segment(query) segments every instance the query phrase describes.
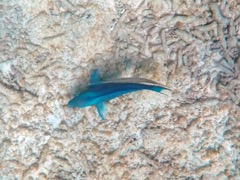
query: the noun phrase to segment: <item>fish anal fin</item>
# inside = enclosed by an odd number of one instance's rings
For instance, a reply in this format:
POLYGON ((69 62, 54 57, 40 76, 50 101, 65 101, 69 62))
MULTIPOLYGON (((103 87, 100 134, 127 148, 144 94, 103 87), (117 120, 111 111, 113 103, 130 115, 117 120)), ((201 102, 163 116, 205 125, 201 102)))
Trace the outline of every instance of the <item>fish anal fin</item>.
POLYGON ((102 120, 104 120, 105 112, 105 107, 104 102, 102 102, 97 104, 96 103, 96 107, 99 115, 102 120))

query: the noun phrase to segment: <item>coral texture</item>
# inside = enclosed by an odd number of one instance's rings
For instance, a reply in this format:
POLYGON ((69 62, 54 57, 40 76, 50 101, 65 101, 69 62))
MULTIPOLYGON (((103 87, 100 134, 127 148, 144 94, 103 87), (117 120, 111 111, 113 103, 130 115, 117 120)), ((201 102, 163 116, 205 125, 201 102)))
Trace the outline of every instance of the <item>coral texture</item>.
POLYGON ((153 0, 19 0, 0 0, 0 175, 0 179, 99 179, 104 180, 113 179, 239 179, 240 155, 240 2, 236 0, 153 0), (167 96, 148 91, 132 93, 108 102, 106 120, 101 122, 94 106, 83 109, 73 109, 66 106, 69 99, 87 85, 91 71, 98 67, 103 79, 118 77, 142 77, 157 81, 171 88, 173 92, 166 92, 167 96))

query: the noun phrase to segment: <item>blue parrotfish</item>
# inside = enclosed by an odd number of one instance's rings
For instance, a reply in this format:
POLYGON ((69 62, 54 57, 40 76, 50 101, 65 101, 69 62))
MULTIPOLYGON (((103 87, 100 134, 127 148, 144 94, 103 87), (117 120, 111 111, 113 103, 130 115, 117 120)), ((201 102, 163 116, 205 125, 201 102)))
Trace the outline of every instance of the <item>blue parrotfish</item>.
POLYGON ((85 90, 77 94, 68 102, 68 106, 71 107, 76 108, 74 107, 83 108, 89 106, 95 105, 97 109, 99 115, 102 120, 104 119, 105 111, 104 103, 110 100, 123 95, 129 93, 142 90, 149 90, 161 93, 162 90, 170 90, 169 88, 154 81, 142 78, 123 78, 111 80, 101 81, 98 72, 98 70, 94 70, 92 74, 90 79, 90 83, 85 90))

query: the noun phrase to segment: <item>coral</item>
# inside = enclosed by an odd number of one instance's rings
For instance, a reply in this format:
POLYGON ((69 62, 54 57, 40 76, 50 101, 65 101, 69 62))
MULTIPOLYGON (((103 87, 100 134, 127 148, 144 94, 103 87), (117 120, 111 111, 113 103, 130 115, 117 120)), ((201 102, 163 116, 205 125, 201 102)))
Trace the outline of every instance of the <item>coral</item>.
POLYGON ((107 1, 101 0, 84 1, 76 0, 39 0, 35 1, 19 0, 2 0, 0 4, 0 132, 0 178, 5 179, 239 179, 240 87, 240 3, 236 0, 197 0, 193 1, 171 0, 158 1, 114 0, 107 1), (99 118, 94 107, 83 109, 72 109, 66 106, 69 99, 87 85, 91 71, 97 67, 103 79, 118 77, 136 76, 155 80, 170 87, 172 92, 166 92, 167 96, 146 91, 127 95, 107 103, 107 117, 103 123, 99 118))

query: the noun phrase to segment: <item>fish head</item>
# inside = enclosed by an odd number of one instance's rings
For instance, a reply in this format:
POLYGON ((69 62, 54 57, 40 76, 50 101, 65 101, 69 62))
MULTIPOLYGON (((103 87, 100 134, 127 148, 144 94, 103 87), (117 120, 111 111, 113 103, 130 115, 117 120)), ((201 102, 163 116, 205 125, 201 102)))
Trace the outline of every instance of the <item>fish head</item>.
POLYGON ((69 108, 70 107, 74 107, 72 108, 76 107, 83 108, 87 106, 90 106, 94 104, 93 99, 93 98, 92 94, 87 92, 82 92, 84 93, 81 93, 72 98, 68 103, 69 108))

